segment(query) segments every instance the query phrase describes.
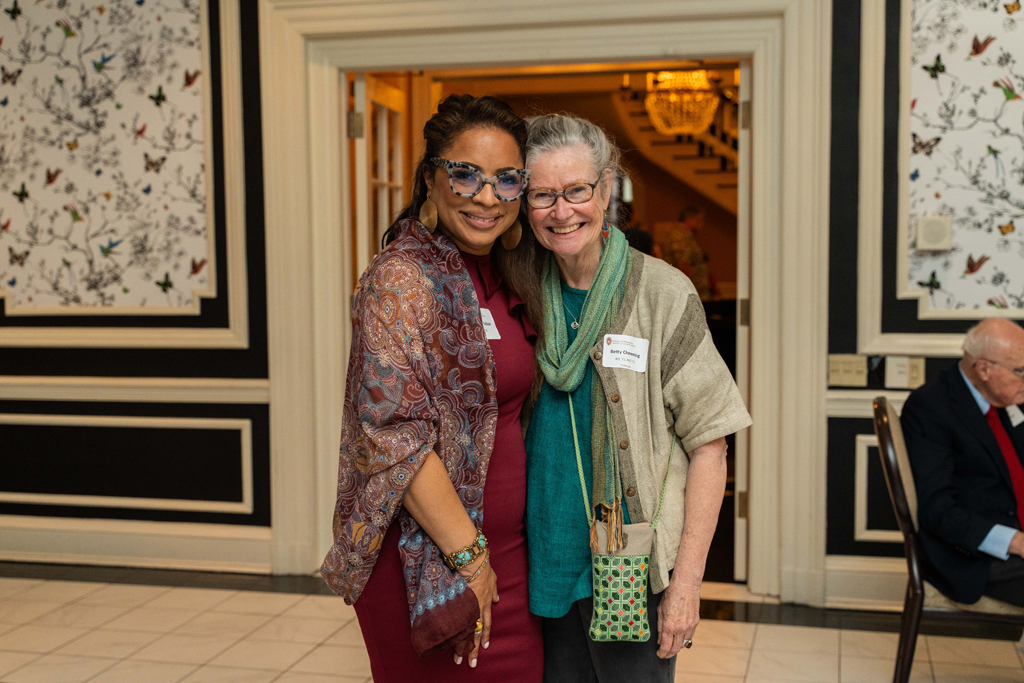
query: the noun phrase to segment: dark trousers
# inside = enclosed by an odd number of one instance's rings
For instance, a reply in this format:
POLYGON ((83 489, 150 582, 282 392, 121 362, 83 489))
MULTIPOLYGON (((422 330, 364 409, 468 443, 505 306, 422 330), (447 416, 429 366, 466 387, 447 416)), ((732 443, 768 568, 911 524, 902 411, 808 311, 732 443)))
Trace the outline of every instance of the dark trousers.
POLYGON ((1004 602, 1024 607, 1024 558, 1012 554, 1007 561, 997 559, 993 561, 989 582, 986 587, 985 595, 1004 602))
POLYGON ((667 660, 658 658, 658 611, 661 595, 655 595, 648 590, 648 614, 651 637, 647 642, 593 642, 589 636, 589 628, 593 612, 592 598, 585 598, 574 603, 564 617, 541 619, 544 647, 544 683, 673 683, 676 657, 667 660))

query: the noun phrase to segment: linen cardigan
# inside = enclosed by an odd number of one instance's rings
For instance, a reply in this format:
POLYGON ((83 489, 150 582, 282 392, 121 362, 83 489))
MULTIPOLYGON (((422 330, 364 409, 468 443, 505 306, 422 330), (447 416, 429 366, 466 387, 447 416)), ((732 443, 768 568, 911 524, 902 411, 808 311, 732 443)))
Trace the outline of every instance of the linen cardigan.
MULTIPOLYGON (((612 417, 625 502, 632 523, 651 521, 656 513, 663 483, 667 490, 652 553, 651 588, 656 594, 668 587, 670 569, 674 566, 683 530, 685 486, 689 461, 686 454, 705 444, 748 427, 752 422, 730 372, 716 349, 706 323, 703 306, 696 289, 685 274, 661 260, 631 249, 631 261, 621 307, 607 334, 620 334, 649 340, 646 372, 602 366, 604 334, 590 350, 590 356, 601 382, 612 417), (669 447, 675 450, 669 470, 669 447)), ((602 449, 604 444, 592 443, 593 449, 602 449)))

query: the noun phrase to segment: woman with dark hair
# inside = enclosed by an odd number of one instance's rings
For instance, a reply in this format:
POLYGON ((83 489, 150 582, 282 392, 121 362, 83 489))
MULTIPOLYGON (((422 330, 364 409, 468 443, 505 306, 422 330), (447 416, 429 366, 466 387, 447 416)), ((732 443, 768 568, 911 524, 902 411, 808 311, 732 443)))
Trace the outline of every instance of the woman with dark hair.
POLYGON ((539 683, 542 673, 540 621, 528 613, 526 544, 524 528, 526 457, 519 416, 534 379, 531 316, 539 313, 539 293, 533 268, 533 235, 519 222, 520 200, 530 175, 524 170, 526 125, 503 101, 455 94, 444 100, 424 128, 425 154, 416 169, 413 199, 384 237, 389 244, 362 275, 353 302, 353 334, 344 408, 333 544, 321 571, 330 588, 355 607, 376 682, 488 680, 539 683), (426 657, 451 648, 451 657, 426 657))

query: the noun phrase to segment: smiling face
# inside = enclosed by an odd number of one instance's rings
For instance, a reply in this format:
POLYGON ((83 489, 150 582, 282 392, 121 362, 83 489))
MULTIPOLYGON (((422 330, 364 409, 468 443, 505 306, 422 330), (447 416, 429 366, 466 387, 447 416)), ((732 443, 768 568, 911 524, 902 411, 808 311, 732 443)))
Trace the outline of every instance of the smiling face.
MULTIPOLYGON (((602 227, 610 198, 610 172, 606 170, 591 199, 581 204, 572 204, 559 195, 554 205, 543 209, 528 208, 529 220, 535 235, 542 245, 553 252, 560 262, 582 260, 596 264, 600 256, 602 227)), ((543 188, 559 191, 570 185, 580 183, 593 183, 598 180, 598 171, 594 167, 586 148, 581 146, 556 149, 540 155, 531 166, 530 189, 543 188)))
MULTIPOLYGON (((521 200, 507 202, 498 200, 490 184, 486 184, 475 197, 459 197, 452 192, 445 168, 437 168, 425 178, 429 196, 437 208, 439 226, 463 253, 481 255, 488 254, 496 239, 512 225, 518 216, 521 200)), ((505 131, 490 127, 477 127, 464 130, 441 155, 448 160, 466 163, 478 169, 486 176, 495 176, 501 172, 523 168, 523 162, 518 145, 513 137, 505 131)))

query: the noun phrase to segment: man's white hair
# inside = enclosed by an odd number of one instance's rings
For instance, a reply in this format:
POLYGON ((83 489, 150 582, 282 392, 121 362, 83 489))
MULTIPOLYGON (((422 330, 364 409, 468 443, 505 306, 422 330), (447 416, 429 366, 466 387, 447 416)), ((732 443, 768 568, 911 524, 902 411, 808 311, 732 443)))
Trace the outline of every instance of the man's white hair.
POLYGON ((996 329, 991 325, 985 325, 983 320, 967 330, 963 345, 963 350, 965 355, 975 358, 990 357, 1002 341, 996 329))

